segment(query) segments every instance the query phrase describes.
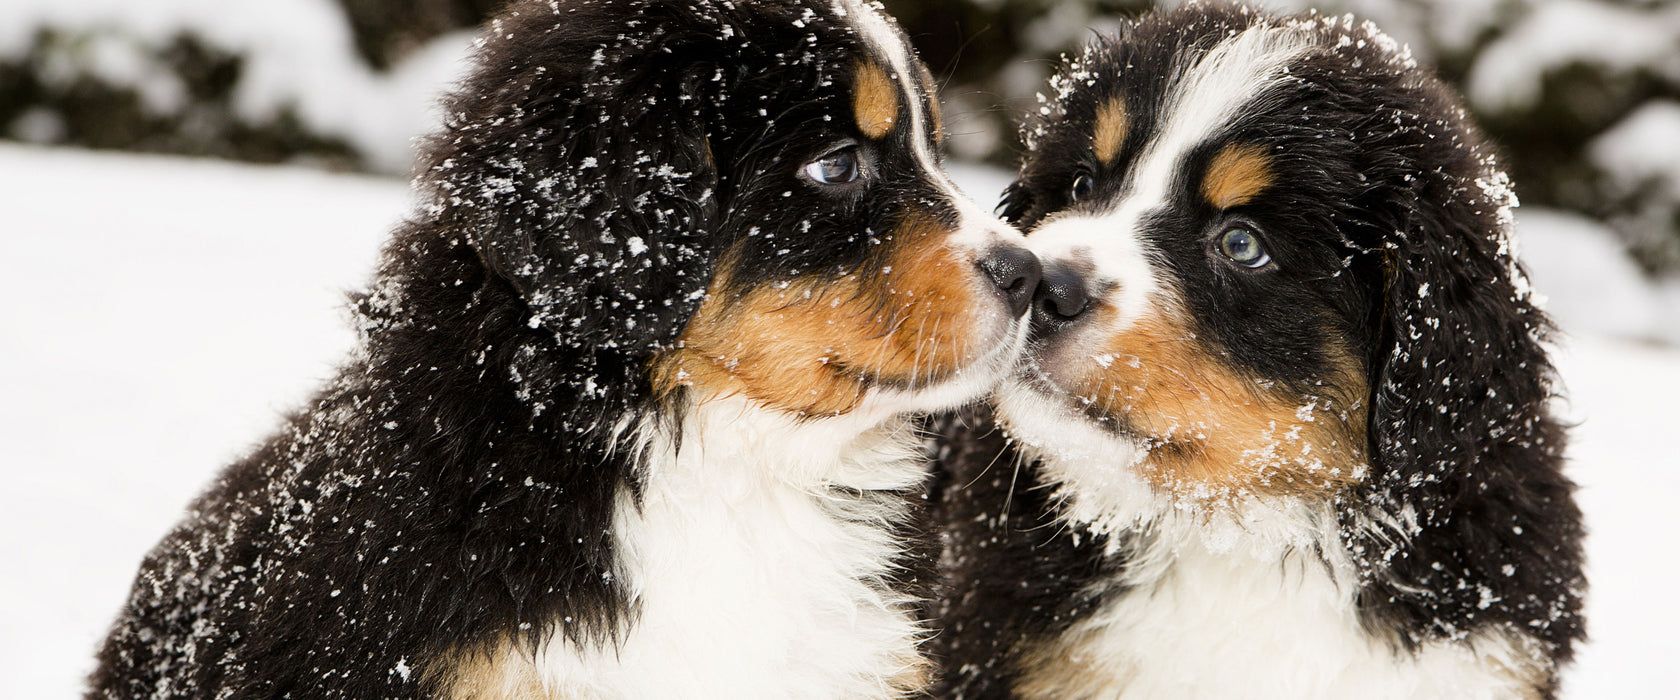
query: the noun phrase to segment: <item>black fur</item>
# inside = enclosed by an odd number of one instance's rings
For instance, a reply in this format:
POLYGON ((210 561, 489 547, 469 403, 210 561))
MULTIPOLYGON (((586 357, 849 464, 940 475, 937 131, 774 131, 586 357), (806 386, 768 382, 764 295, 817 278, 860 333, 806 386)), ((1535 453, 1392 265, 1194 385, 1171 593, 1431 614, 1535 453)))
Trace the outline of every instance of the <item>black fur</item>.
MULTIPOLYGON (((1564 467, 1565 430, 1549 409, 1555 378, 1543 345, 1551 326, 1521 288, 1502 238, 1507 191, 1487 144, 1449 89, 1423 69, 1405 65, 1354 26, 1313 20, 1316 49, 1291 67, 1292 80, 1263 98, 1190 158, 1189 173, 1201 168, 1220 144, 1238 139, 1277 147, 1280 184, 1240 213, 1266 230, 1312 234, 1266 238, 1285 269, 1248 277, 1209 275, 1202 249, 1180 249, 1168 233, 1152 239, 1185 295, 1199 339, 1248 375, 1306 387, 1322 379, 1331 347, 1353 349, 1368 384, 1370 475, 1335 498, 1340 540, 1360 570, 1358 605, 1369 633, 1405 646, 1461 637, 1489 628, 1517 630, 1538 640, 1554 666, 1543 692, 1555 692, 1555 666, 1567 663, 1583 634, 1582 521, 1564 467), (1370 523, 1402 523, 1415 510, 1417 526, 1371 527, 1370 523)), ((944 424, 938 464, 945 473, 938 515, 946 527, 942 568, 948 579, 936 616, 944 630, 933 642, 947 676, 935 695, 968 698, 1008 697, 1020 640, 1056 635, 1097 596, 1123 594, 1102 586, 1102 578, 1123 567, 1082 527, 1062 522, 1032 464, 1024 464, 984 412, 944 424)), ((1194 4, 1141 18, 1116 36, 1101 36, 1051 84, 1067 87, 1044 118, 1026 127, 1031 149, 1002 206, 1006 217, 1029 231, 1050 216, 1121 196, 1088 153, 1096 107, 1124 90, 1133 125, 1114 171, 1123 171, 1159 126, 1154 121, 1173 63, 1258 20, 1247 10, 1194 4), (1067 197, 1075 177, 1097 172, 1096 191, 1078 204, 1067 197)), ((1200 231, 1214 215, 1191 181, 1175 184, 1174 219, 1150 221, 1151 229, 1200 231)))
MULTIPOLYGON (((390 243, 372 290, 354 302, 362 333, 359 352, 321 394, 262 447, 227 470, 142 565, 129 602, 101 650, 88 697, 407 698, 429 695, 423 664, 453 652, 483 650, 510 634, 534 643, 559 625, 578 643, 605 643, 633 614, 613 573, 614 548, 608 528, 615 493, 636 487, 636 464, 612 428, 622 419, 667 411, 650 386, 648 363, 675 340, 700 302, 724 250, 758 261, 736 285, 867 268, 878 242, 858 232, 887 231, 910 204, 949 217, 950 206, 912 178, 882 176, 882 189, 839 200, 806 190, 790 201, 779 184, 849 127, 820 125, 821 114, 850 115, 850 97, 834 80, 869 50, 825 2, 604 1, 520 2, 492 24, 479 51, 477 71, 446 104, 446 127, 426 148, 420 184, 429 201, 390 243)), ((906 170, 905 154, 881 152, 874 165, 887 174, 906 170)))
POLYGON ((1069 528, 1056 518, 1058 506, 1050 489, 1035 483, 1031 467, 999 429, 990 410, 983 406, 937 417, 928 427, 936 437, 932 462, 936 477, 929 517, 940 525, 939 578, 929 616, 939 631, 929 644, 944 671, 931 694, 935 697, 1006 698, 1023 650, 1015 643, 1024 638, 1058 634, 1125 588, 1108 582, 1126 567, 1126 556, 1104 556, 1110 536, 1069 528))

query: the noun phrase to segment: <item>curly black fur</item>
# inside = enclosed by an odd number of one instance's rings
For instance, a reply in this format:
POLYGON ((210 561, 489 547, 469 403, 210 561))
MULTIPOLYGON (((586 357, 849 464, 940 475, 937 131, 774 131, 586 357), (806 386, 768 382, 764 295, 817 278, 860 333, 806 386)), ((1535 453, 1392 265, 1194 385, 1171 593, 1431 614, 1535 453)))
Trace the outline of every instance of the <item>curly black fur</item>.
POLYGON ((929 644, 946 672, 932 693, 933 697, 1006 698, 1023 650, 1015 643, 1023 638, 1058 634, 1125 588, 1109 582, 1127 566, 1126 556, 1107 556, 1110 536, 1071 529, 1057 518, 1058 506, 1050 489, 1035 483, 1031 465, 1006 438, 989 409, 977 407, 935 418, 928 427, 936 437, 933 459, 935 479, 929 517, 940 525, 940 572, 949 579, 938 582, 930 615, 940 631, 929 644))
MULTIPOLYGON (((1225 133, 1277 147, 1285 197, 1262 198, 1247 214, 1277 230, 1317 232, 1309 248, 1291 249, 1299 274, 1266 277, 1277 319, 1262 309, 1218 314, 1219 282, 1196 276, 1201 250, 1179 251, 1162 242, 1162 265, 1180 278, 1199 336, 1246 374, 1290 384, 1319 376, 1327 347, 1352 348, 1368 383, 1369 475, 1335 500, 1340 541, 1359 570, 1358 606, 1368 632, 1406 647, 1501 628, 1536 638, 1553 664, 1543 692, 1555 691, 1555 672, 1583 637, 1582 521, 1564 467, 1565 429, 1549 409, 1555 378, 1543 345, 1551 326, 1531 301, 1505 242, 1508 185, 1497 172, 1489 147, 1448 88, 1425 71, 1402 63, 1352 25, 1311 19, 1316 49, 1290 67, 1291 80, 1235 118, 1225 133)), ((946 527, 942 567, 949 580, 935 614, 944 630, 933 642, 947 675, 936 695, 969 698, 1009 697, 1020 640, 1053 636, 1091 609, 1093 597, 1123 594, 1101 584, 1126 566, 1079 525, 1064 522, 1048 487, 982 413, 944 423, 936 462, 945 473, 937 514, 946 527)), ((1248 10, 1194 4, 1141 18, 1116 36, 1102 36, 1052 84, 1070 86, 1026 132, 1033 146, 1003 203, 1005 217, 1029 231, 1052 215, 1075 208, 1066 193, 1085 165, 1097 106, 1123 91, 1133 119, 1124 155, 1147 137, 1174 64, 1260 19, 1248 10)), ((1186 168, 1192 171, 1212 153, 1203 149, 1186 168)), ((1099 186, 1091 200, 1117 195, 1099 186)))
MULTIPOLYGON (((534 644, 559 627, 578 644, 609 642, 632 614, 624 582, 615 579, 610 523, 615 494, 637 485, 634 451, 617 430, 621 421, 667 410, 649 386, 649 360, 675 340, 704 296, 721 252, 736 245, 760 279, 857 268, 870 252, 865 236, 836 236, 820 221, 804 247, 753 235, 748 229, 788 230, 801 212, 754 178, 801 152, 818 129, 775 128, 810 122, 844 95, 831 80, 865 49, 825 2, 599 1, 519 3, 492 24, 478 52, 476 73, 445 103, 446 127, 425 149, 419 183, 427 202, 388 247, 371 292, 354 300, 362 334, 359 351, 325 390, 259 449, 228 469, 142 565, 130 600, 101 650, 88 697, 407 698, 430 695, 424 664, 443 655, 488 649, 510 634, 534 644)), ((847 219, 826 224, 852 232, 869 228, 847 219)), ((853 218, 893 214, 853 205, 853 218)))

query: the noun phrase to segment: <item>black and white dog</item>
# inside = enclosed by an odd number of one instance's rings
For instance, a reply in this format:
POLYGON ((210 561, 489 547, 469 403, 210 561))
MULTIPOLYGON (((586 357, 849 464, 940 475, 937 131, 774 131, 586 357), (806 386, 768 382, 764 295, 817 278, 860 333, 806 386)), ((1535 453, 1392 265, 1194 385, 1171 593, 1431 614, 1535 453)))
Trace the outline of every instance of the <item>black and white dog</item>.
POLYGON ((928 675, 906 561, 908 522, 925 473, 911 417, 985 395, 1018 361, 1039 266, 1017 234, 961 196, 939 167, 937 111, 928 75, 890 18, 862 0, 556 0, 518 3, 487 28, 472 76, 447 103, 447 127, 431 142, 419 184, 428 200, 395 236, 371 290, 356 303, 363 337, 357 356, 309 407, 251 456, 229 468, 143 565, 128 605, 102 650, 90 697, 503 698, 897 697, 921 690, 928 675))
POLYGON ((1565 433, 1548 407, 1554 375, 1541 342, 1549 329, 1510 250, 1512 188, 1454 95, 1387 36, 1350 18, 1270 17, 1239 8, 1193 4, 1140 19, 1066 63, 1029 135, 1030 151, 1004 206, 1045 262, 1028 371, 999 393, 994 414, 985 412, 943 424, 944 491, 936 510, 948 531, 941 567, 948 574, 934 646, 947 673, 939 695, 966 698, 1539 698, 1555 694, 1558 669, 1583 635, 1582 522, 1562 467, 1565 433))

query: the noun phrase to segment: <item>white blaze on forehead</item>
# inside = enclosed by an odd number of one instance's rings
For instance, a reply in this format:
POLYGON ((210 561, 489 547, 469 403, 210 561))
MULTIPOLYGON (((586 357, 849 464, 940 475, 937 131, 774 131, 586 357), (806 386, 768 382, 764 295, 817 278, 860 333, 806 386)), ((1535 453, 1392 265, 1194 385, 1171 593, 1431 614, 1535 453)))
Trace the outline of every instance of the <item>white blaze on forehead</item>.
MULTIPOLYGON (((888 62, 892 78, 906 105, 913 137, 909 139, 916 161, 931 179, 937 183, 960 214, 964 223, 984 224, 980 226, 964 226, 959 237, 975 239, 965 242, 978 249, 994 237, 990 232, 997 227, 996 218, 981 208, 960 190, 939 165, 933 151, 932 125, 921 95, 913 88, 920 83, 921 72, 914 58, 914 53, 892 21, 883 14, 878 4, 869 0, 835 0, 834 7, 837 15, 851 19, 860 36, 888 62)), ((927 100, 937 99, 936 95, 928 94, 927 100)))
POLYGON ((1100 278, 1120 281, 1118 304, 1124 324, 1140 316, 1153 288, 1149 250, 1139 235, 1141 224, 1170 203, 1175 179, 1191 151, 1219 133, 1252 102, 1287 77, 1288 65, 1310 47, 1313 38, 1304 28, 1260 24, 1226 38, 1193 63, 1187 60, 1177 66, 1156 121, 1159 127, 1128 174, 1124 194, 1110 211, 1098 216, 1075 215, 1053 216, 1032 237, 1035 251, 1045 254, 1065 253, 1077 248, 1088 250, 1100 278))

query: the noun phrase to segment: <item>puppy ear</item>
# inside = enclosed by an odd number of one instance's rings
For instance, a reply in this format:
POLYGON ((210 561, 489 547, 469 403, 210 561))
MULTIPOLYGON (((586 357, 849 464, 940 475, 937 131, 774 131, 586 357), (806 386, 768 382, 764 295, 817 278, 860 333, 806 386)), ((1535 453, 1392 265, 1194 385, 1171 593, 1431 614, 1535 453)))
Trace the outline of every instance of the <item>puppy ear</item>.
MULTIPOLYGON (((688 45, 674 30, 653 23, 629 33, 622 20, 577 17, 564 27, 502 27, 479 52, 479 69, 447 106, 448 127, 434 145, 429 177, 434 189, 433 210, 451 229, 464 232, 489 270, 511 283, 529 309, 529 326, 549 330, 564 348, 593 347, 595 360, 611 354, 631 371, 641 358, 674 341, 705 293, 714 260, 709 233, 717 226, 717 173, 706 134, 716 104, 710 57, 688 45)), ((531 18, 511 17, 504 22, 555 22, 557 18, 534 12, 531 18)))
POLYGON ((1384 243, 1383 258, 1383 332, 1374 361, 1370 431, 1378 479, 1406 483, 1453 483, 1457 489, 1479 486, 1470 482, 1511 470, 1555 463, 1562 446, 1547 410, 1554 376, 1542 345, 1551 325, 1533 303, 1525 277, 1513 258, 1507 225, 1498 220, 1509 215, 1507 203, 1483 196, 1467 207, 1415 212, 1410 225, 1384 243))
POLYGON ((1551 325, 1534 302, 1510 244, 1510 208, 1515 202, 1504 176, 1485 162, 1455 172, 1479 172, 1477 180, 1423 186, 1409 215, 1386 240, 1382 252, 1382 333, 1371 357, 1369 431, 1372 472, 1361 488, 1365 523, 1349 524, 1357 547, 1373 565, 1381 607, 1413 620, 1416 628, 1452 636, 1483 622, 1509 622, 1565 649, 1579 627, 1573 613, 1579 609, 1580 515, 1570 496, 1574 486, 1561 472, 1565 432, 1548 411, 1555 377, 1543 344, 1551 325))

